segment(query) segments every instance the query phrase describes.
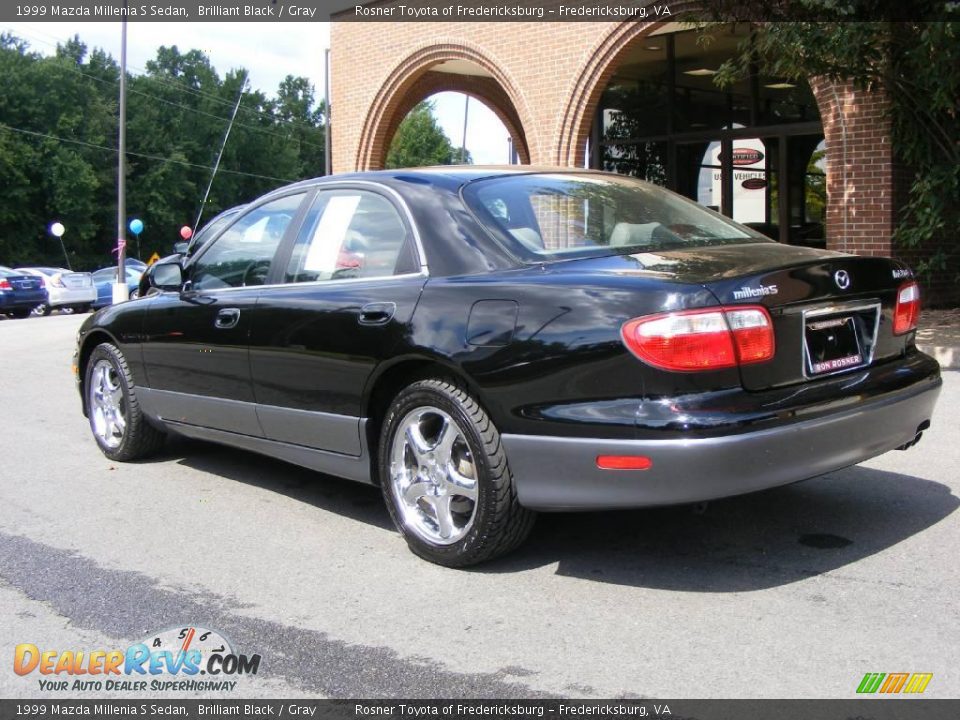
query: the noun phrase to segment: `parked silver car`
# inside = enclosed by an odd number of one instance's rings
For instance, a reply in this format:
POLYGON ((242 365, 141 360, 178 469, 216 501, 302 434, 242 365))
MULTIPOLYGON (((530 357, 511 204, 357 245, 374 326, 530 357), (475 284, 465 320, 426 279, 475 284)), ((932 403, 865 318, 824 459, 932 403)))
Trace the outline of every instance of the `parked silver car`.
POLYGON ((43 277, 48 293, 48 301, 39 305, 33 312, 39 315, 49 315, 53 309, 62 310, 67 309, 78 312, 88 312, 98 295, 90 272, 74 272, 67 269, 51 267, 30 267, 28 268, 16 268, 18 273, 43 277))

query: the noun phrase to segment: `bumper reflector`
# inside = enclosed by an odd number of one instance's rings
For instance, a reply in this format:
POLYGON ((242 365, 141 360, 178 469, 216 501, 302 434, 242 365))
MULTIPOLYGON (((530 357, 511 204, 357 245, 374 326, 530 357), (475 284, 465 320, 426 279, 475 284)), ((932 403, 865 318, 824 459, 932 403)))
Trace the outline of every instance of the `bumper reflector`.
POLYGON ((649 457, 643 456, 599 455, 596 459, 597 468, 608 470, 646 470, 652 467, 652 461, 649 457))

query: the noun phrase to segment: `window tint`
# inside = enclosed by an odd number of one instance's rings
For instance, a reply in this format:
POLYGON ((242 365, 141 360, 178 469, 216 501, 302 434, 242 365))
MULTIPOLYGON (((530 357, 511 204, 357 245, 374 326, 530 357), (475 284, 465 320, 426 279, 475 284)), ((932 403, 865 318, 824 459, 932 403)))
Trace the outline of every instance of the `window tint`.
POLYGON ((521 255, 539 260, 564 257, 707 246, 727 243, 766 242, 766 238, 688 200, 656 186, 620 176, 557 174, 509 176, 471 183, 464 189, 464 198, 484 224, 521 255))
MULTIPOLYGON (((93 282, 101 282, 108 281, 115 282, 117 277, 117 268, 104 268, 92 273, 93 282)), ((128 282, 138 280, 142 273, 139 269, 125 266, 125 274, 128 282)))
POLYGON ((187 256, 192 255, 199 251, 205 244, 213 238, 227 225, 232 221, 243 208, 241 207, 225 211, 217 216, 195 234, 190 241, 188 247, 187 256))
POLYGON ((209 289, 263 285, 268 276, 275 253, 289 224, 295 216, 304 194, 300 193, 282 197, 253 209, 220 234, 192 266, 192 281, 195 289, 209 289))
POLYGON ((344 190, 320 191, 307 215, 284 278, 286 282, 308 282, 352 278, 380 277, 415 271, 418 267, 405 227, 396 209, 388 200, 377 194, 360 190, 344 190))

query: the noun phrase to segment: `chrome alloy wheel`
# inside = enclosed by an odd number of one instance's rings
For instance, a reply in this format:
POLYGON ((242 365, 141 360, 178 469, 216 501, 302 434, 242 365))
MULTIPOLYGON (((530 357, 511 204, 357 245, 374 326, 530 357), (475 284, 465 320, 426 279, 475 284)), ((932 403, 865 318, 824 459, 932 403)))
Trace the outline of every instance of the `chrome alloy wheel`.
POLYGON ((390 476, 391 490, 405 526, 428 542, 440 545, 451 545, 464 538, 470 530, 475 519, 478 494, 476 465, 462 430, 449 414, 435 407, 426 406, 411 410, 400 422, 392 440, 390 460, 390 476))
POLYGON ((113 364, 105 359, 98 359, 90 374, 89 401, 89 411, 93 430, 104 446, 110 449, 117 449, 123 441, 126 426, 126 416, 127 408, 120 376, 113 364))

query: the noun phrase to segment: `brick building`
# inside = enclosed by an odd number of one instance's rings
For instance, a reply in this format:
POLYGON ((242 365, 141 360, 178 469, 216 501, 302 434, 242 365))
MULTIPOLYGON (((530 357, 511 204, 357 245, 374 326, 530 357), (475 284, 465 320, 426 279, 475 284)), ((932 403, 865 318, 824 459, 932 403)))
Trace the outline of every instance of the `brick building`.
POLYGON ((489 105, 509 130, 519 163, 603 168, 654 180, 785 242, 826 247, 860 254, 895 255, 890 241, 903 191, 890 141, 890 124, 883 95, 817 79, 800 84, 760 75, 721 92, 710 76, 749 31, 744 25, 717 26, 714 41, 704 48, 690 29, 678 22, 334 22, 332 26, 332 155, 334 172, 382 168, 396 126, 416 103, 440 91, 461 91, 489 105))

